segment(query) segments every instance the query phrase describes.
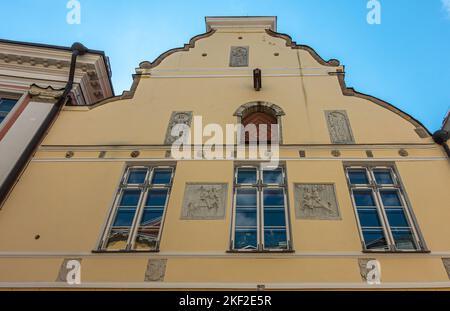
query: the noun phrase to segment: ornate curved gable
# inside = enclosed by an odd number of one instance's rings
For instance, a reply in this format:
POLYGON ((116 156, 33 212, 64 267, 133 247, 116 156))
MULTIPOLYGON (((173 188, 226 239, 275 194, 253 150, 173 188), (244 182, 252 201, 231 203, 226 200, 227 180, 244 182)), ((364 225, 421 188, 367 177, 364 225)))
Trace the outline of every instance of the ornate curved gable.
MULTIPOLYGON (((314 49, 306 45, 297 44, 289 35, 276 32, 276 17, 206 17, 207 32, 194 37, 182 47, 169 50, 163 53, 153 61, 145 61, 141 63, 133 76, 133 84, 130 90, 125 92, 120 96, 109 98, 90 108, 93 108, 114 101, 133 98, 143 78, 153 79, 162 73, 166 76, 183 72, 188 76, 195 78, 215 71, 217 77, 245 76, 251 74, 251 70, 257 66, 263 67, 263 75, 286 76, 298 74, 298 69, 300 65, 300 76, 314 76, 313 70, 329 76, 336 76, 341 94, 366 100, 394 113, 413 125, 417 134, 422 138, 426 138, 432 135, 423 124, 412 116, 389 103, 373 96, 361 93, 352 88, 346 87, 344 68, 337 59, 324 60, 314 49), (247 56, 250 60, 236 60, 238 65, 233 66, 232 61, 233 49, 246 50, 247 56), (276 51, 272 54, 284 61, 276 63, 268 58, 271 50, 276 51), (255 39, 258 35, 262 37, 262 43, 255 44, 255 39), (252 37, 252 44, 241 39, 244 37, 252 37), (268 55, 255 60, 255 53, 268 55), (301 55, 289 52, 293 50, 302 51, 301 55), (299 66, 300 58, 304 58, 299 66), (273 64, 265 64, 270 60, 273 64), (306 60, 307 64, 302 63, 306 60)), ((303 93, 309 92, 305 87, 303 93)), ((304 84, 297 87, 304 88, 304 84)))

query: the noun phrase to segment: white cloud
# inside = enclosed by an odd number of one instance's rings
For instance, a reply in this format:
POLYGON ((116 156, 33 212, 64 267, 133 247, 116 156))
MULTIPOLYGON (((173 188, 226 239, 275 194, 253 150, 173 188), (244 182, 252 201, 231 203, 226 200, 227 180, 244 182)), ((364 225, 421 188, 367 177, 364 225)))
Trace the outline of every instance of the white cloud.
POLYGON ((450 18, 450 0, 441 0, 443 8, 446 12, 449 18, 450 18))

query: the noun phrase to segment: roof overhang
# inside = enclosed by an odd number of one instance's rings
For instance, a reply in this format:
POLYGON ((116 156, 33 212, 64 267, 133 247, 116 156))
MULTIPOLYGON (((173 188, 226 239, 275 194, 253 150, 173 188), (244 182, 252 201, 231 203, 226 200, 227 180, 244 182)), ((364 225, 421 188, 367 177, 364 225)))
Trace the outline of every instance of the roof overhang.
MULTIPOLYGON (((70 48, 48 45, 14 41, 0 39, 0 91, 4 92, 17 90, 28 91, 30 88, 46 90, 52 89, 57 90, 63 89, 66 85, 69 74, 72 53, 70 48)), ((91 105, 102 100, 113 96, 114 92, 111 80, 111 73, 108 59, 103 52, 90 50, 86 54, 78 58, 75 74, 74 85, 71 94, 72 100, 72 104, 79 105, 91 105)))
POLYGON ((206 29, 208 33, 211 30, 223 29, 232 28, 258 28, 269 29, 275 32, 277 31, 277 16, 252 16, 248 17, 240 16, 226 16, 222 17, 205 17, 206 25, 206 29))

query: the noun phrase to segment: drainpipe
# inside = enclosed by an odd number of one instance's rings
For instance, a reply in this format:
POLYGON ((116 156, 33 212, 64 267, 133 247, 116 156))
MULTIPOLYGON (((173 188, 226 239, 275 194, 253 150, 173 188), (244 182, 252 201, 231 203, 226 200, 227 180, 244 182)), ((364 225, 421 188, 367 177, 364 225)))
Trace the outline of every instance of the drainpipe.
POLYGON ((85 54, 89 51, 85 46, 80 43, 74 43, 71 48, 72 52, 70 68, 68 81, 62 94, 52 108, 42 124, 37 131, 21 155, 13 168, 3 183, 0 187, 0 207, 2 206, 28 162, 33 155, 35 151, 39 146, 49 128, 64 105, 73 86, 77 57, 85 54))
POLYGON ((450 149, 447 143, 449 141, 450 137, 450 133, 448 131, 441 129, 443 130, 439 130, 433 134, 433 139, 435 142, 443 147, 448 157, 450 158, 450 149))

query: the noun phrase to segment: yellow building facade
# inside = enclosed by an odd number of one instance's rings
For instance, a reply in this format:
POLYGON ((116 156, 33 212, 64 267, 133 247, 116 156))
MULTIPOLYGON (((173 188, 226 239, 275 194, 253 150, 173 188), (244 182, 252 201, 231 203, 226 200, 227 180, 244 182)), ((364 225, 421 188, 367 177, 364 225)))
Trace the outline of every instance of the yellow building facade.
MULTIPOLYGON (((207 32, 194 38, 182 48, 168 51, 152 62, 142 62, 137 70, 130 91, 89 104, 65 105, 0 208, 0 286, 5 289, 30 288, 53 288, 223 289, 408 289, 412 288, 450 289, 450 258, 450 163, 445 151, 420 122, 386 102, 345 87, 345 68, 336 60, 325 61, 310 47, 296 44, 289 36, 276 32, 276 17, 206 18, 207 32), (177 159, 172 149, 174 125, 181 123, 195 127, 200 116, 204 127, 212 123, 221 128, 247 121, 278 124, 279 166, 268 170, 261 165, 262 159, 237 158, 224 147, 223 159, 207 159, 193 150, 191 159, 177 159), (80 264, 81 284, 71 285, 65 281, 74 260, 80 264), (378 262, 380 284, 370 284, 368 277, 378 262)), ((211 138, 204 134, 203 145, 211 138)))

